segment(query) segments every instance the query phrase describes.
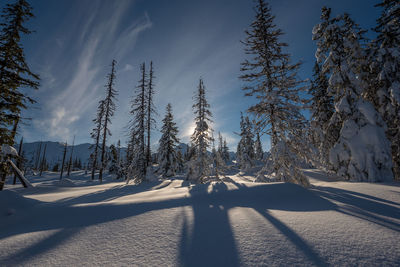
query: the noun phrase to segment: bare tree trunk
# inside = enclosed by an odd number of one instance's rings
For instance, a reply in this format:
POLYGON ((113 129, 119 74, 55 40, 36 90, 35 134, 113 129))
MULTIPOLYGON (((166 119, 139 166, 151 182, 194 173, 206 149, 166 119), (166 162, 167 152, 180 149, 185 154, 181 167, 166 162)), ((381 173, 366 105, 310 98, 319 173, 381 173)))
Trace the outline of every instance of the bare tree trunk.
POLYGON ((67 143, 66 141, 64 148, 63 154, 63 158, 61 166, 60 179, 61 181, 62 177, 64 168, 64 164, 67 150, 67 143))
POLYGON ((70 157, 68 165, 67 177, 71 176, 70 175, 70 171, 72 162, 72 158, 74 147, 74 143, 75 137, 74 135, 72 146, 70 157))
MULTIPOLYGON (((22 150, 23 142, 23 138, 22 136, 20 143, 18 153, 18 154, 21 158, 22 150)), ((23 159, 19 158, 17 160, 17 167, 20 168, 21 166, 21 160, 23 159)), ((17 184, 16 183, 16 180, 17 176, 18 175, 14 174, 13 185, 17 184)))

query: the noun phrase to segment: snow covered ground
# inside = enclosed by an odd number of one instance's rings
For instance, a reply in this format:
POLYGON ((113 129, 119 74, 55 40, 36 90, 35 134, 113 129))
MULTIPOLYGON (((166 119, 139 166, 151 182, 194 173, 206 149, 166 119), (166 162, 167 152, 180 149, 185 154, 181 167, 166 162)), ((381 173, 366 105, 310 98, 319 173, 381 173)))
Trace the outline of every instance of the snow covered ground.
POLYGON ((304 170, 313 185, 309 190, 293 184, 278 183, 264 184, 251 182, 255 177, 237 174, 231 176, 223 182, 203 185, 192 185, 182 179, 148 182, 137 186, 113 181, 109 178, 103 184, 88 182, 89 177, 82 172, 74 172, 71 178, 58 181, 58 174, 45 173, 43 177, 29 177, 35 188, 26 189, 16 186, 6 185, 6 190, 0 192, 0 266, 48 265, 67 266, 87 265, 116 266, 232 266, 288 265, 391 266, 400 266, 400 183, 382 184, 354 183, 331 180, 317 170, 304 170))

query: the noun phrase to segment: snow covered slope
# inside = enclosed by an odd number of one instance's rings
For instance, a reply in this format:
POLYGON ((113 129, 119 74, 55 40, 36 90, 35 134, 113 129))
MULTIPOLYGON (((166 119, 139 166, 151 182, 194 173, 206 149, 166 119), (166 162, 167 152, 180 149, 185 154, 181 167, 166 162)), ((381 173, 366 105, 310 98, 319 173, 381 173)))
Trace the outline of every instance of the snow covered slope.
POLYGON ((194 185, 180 179, 144 183, 137 186, 108 180, 102 184, 87 181, 89 177, 78 171, 66 182, 57 182, 57 174, 46 173, 44 177, 30 179, 37 187, 28 190, 17 187, 0 192, 0 210, 4 210, 18 202, 29 202, 12 213, 0 214, 0 266, 14 265, 23 266, 41 265, 74 266, 78 265, 127 266, 263 266, 285 265, 322 266, 328 265, 349 266, 357 265, 372 266, 394 266, 400 263, 400 188, 398 183, 386 184, 351 183, 338 181, 330 182, 321 173, 314 170, 306 170, 314 186, 309 190, 293 184, 277 183, 265 184, 248 182, 252 178, 233 175, 222 182, 203 185, 194 185))

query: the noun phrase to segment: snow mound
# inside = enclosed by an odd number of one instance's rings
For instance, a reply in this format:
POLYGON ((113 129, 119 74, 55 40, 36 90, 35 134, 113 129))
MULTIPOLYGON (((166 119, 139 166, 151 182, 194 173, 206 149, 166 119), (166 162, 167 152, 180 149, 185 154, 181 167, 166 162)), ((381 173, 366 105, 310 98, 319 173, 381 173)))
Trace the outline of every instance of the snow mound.
POLYGON ((31 208, 36 205, 39 201, 33 199, 27 198, 13 191, 9 190, 2 190, 4 191, 0 191, 0 218, 4 216, 9 216, 14 214, 18 211, 27 210, 31 208))

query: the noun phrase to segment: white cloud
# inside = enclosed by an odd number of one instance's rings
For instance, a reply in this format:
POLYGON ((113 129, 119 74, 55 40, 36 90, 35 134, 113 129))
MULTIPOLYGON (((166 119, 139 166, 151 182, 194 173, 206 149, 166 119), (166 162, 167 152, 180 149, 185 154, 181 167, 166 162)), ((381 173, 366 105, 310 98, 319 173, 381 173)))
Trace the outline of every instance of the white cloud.
MULTIPOLYGON (((101 23, 96 23, 96 16, 100 12, 100 8, 95 8, 93 12, 87 18, 81 29, 81 33, 76 43, 69 43, 76 45, 70 48, 70 57, 66 55, 69 68, 62 70, 57 69, 57 73, 51 74, 51 67, 46 67, 48 76, 44 85, 46 87, 44 91, 50 91, 54 85, 57 78, 67 83, 57 82, 58 88, 53 88, 59 92, 59 93, 44 99, 44 117, 34 119, 33 125, 42 131, 46 130, 48 136, 53 138, 70 139, 73 134, 75 134, 76 124, 81 118, 89 122, 87 114, 94 114, 98 100, 104 95, 105 73, 109 73, 109 65, 111 62, 110 54, 116 54, 123 56, 128 48, 132 49, 135 45, 139 34, 143 31, 151 27, 151 22, 147 14, 127 27, 125 31, 117 34, 117 29, 124 14, 127 10, 132 1, 119 1, 112 13, 109 20, 101 23), (73 53, 74 49, 81 51, 78 53, 73 53), (72 73, 71 77, 67 76, 72 73)), ((133 69, 132 65, 126 64, 123 70, 128 71, 133 69)), ((57 62, 52 62, 54 66, 60 67, 61 64, 57 62)), ((91 126, 86 126, 88 132, 91 126)), ((65 44, 69 42, 73 41, 68 39, 65 44)), ((82 16, 86 14, 79 14, 82 16)))
POLYGON ((125 64, 124 68, 122 70, 123 72, 132 71, 134 69, 132 65, 128 64, 125 64))

